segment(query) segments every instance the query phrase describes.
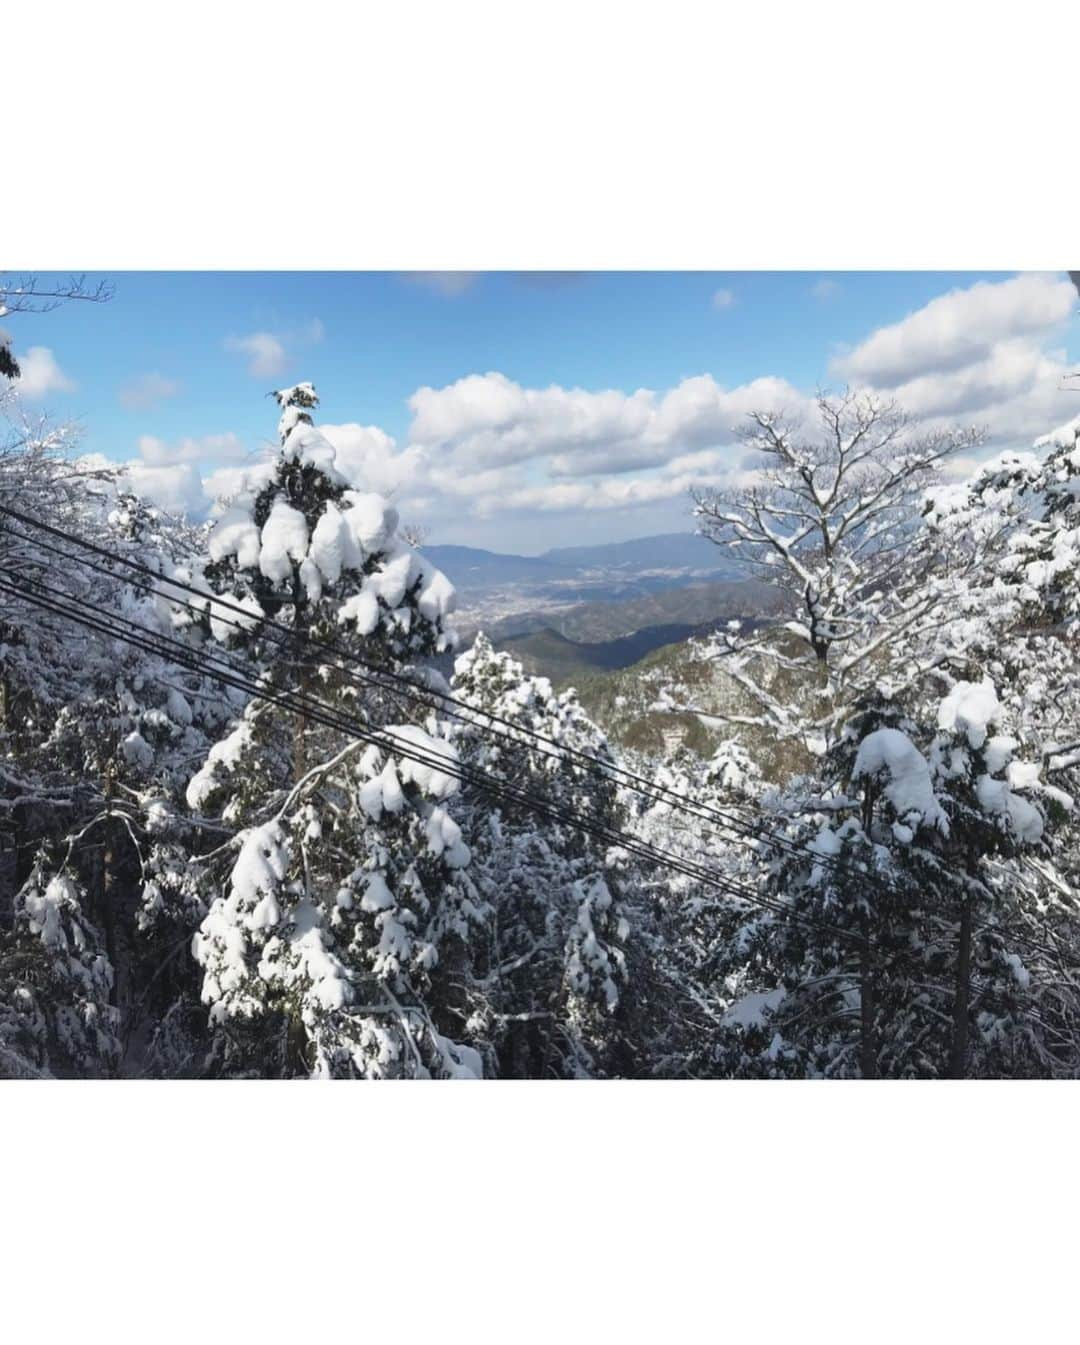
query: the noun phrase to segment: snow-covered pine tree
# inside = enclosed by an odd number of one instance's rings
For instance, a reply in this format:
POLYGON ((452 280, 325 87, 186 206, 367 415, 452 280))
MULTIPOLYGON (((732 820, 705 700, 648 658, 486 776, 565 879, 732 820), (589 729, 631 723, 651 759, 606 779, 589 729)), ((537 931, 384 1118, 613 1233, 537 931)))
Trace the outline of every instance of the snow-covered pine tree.
POLYGON ((949 553, 996 534, 1004 539, 969 582, 965 596, 966 622, 977 633, 971 652, 997 687, 1020 752, 1041 766, 1041 801, 1053 821, 1053 854, 1029 854, 1011 867, 1006 880, 1025 900, 1013 903, 1016 933, 1026 937, 1025 959, 1034 1014, 1044 1028, 1031 1042, 1035 1050, 1054 1037, 1039 1065, 1043 1072, 1072 1074, 1080 1065, 1080 996, 1072 987, 1072 970, 1080 956, 1080 914, 1076 894, 1080 873, 1080 830, 1072 800, 1080 789, 1080 686, 1076 677, 1080 616, 1076 561, 1080 544, 1080 448, 1080 416, 1035 443, 1033 453, 1006 452, 983 466, 968 480, 933 490, 926 515, 949 553))
MULTIPOLYGON (((660 864, 639 863, 635 871, 636 911, 639 937, 648 945, 654 1010, 645 1021, 643 1049, 650 1071, 662 1077, 695 1077, 712 1072, 712 1042, 741 978, 729 971, 726 954, 751 909, 740 898, 697 877, 660 864)), ((710 870, 727 884, 755 885, 759 863, 755 843, 742 830, 759 815, 762 782, 759 767, 737 740, 722 741, 711 757, 703 759, 684 747, 666 762, 633 756, 622 761, 659 793, 650 795, 628 786, 622 790, 629 830, 645 843, 710 870)))
MULTIPOLYGON (((12 864, 3 877, 13 903, 0 917, 0 929, 21 945, 6 967, 27 966, 25 927, 18 912, 54 893, 72 940, 101 951, 107 962, 96 984, 118 1014, 125 1040, 145 1006, 142 984, 153 980, 156 994, 171 988, 157 973, 163 943, 142 925, 142 879, 185 779, 184 756, 205 751, 205 739, 197 724, 198 678, 104 633, 88 630, 61 610, 41 610, 38 597, 102 619, 131 618, 165 635, 173 630, 168 607, 119 567, 89 556, 72 543, 41 534, 32 525, 38 517, 164 575, 189 538, 183 526, 118 490, 116 470, 101 462, 66 459, 67 437, 57 432, 36 432, 11 445, 0 463, 3 502, 27 516, 29 524, 4 516, 0 531, 6 577, 17 588, 2 595, 4 779, 0 801, 11 824, 12 864), (49 856, 62 856, 62 867, 49 871, 49 856)), ((58 1067, 69 1072, 91 1056, 67 1053, 58 1067)), ((21 1003, 23 986, 16 977, 6 988, 21 1003)))
POLYGON ((776 848, 765 892, 783 908, 751 920, 728 954, 733 968, 744 975, 748 992, 730 1007, 715 1059, 720 1072, 806 1077, 929 1077, 999 1073, 1003 1056, 1015 1058, 1030 1047, 1022 1000, 1030 978, 1008 936, 1017 893, 996 864, 1043 845, 1044 812, 1026 795, 1037 788, 1036 771, 1015 760, 1015 739, 988 731, 1003 715, 992 684, 959 682, 940 703, 934 730, 919 727, 887 701, 869 705, 852 720, 815 778, 797 781, 774 802, 774 830, 787 818, 783 836, 798 849, 776 848))
POLYGON ((401 723, 403 698, 365 683, 353 658, 395 674, 453 645, 446 623, 454 592, 443 576, 396 536, 397 514, 383 498, 351 489, 336 467, 334 449, 311 422, 317 399, 309 382, 279 391, 281 447, 266 485, 222 514, 210 535, 205 575, 219 594, 247 611, 238 632, 229 610, 210 603, 207 618, 211 634, 248 654, 252 668, 275 695, 317 697, 320 705, 380 731, 375 743, 307 715, 254 697, 230 733, 215 745, 188 787, 188 803, 244 830, 203 869, 208 912, 194 940, 222 1072, 382 1077, 478 1073, 479 1057, 450 1038, 461 1027, 455 966, 464 954, 469 922, 481 916, 464 869, 469 855, 450 811, 456 756, 434 720, 401 723))
POLYGON ((472 856, 471 877, 492 915, 474 939, 475 960, 470 988, 470 1025, 477 1043, 496 1055, 500 1077, 577 1077, 630 1072, 635 1068, 630 1021, 646 1007, 628 985, 640 953, 632 939, 623 892, 627 871, 626 854, 574 826, 579 821, 611 829, 621 825, 621 813, 608 744, 570 691, 556 695, 547 678, 527 676, 519 664, 481 633, 456 661, 452 687, 456 698, 476 710, 454 728, 454 741, 465 764, 491 781, 491 788, 471 784, 465 791, 462 824, 472 856), (554 807, 562 816, 545 816, 522 802, 499 797, 500 780, 554 807), (598 764, 567 756, 565 748, 589 756, 598 764))
MULTIPOLYGON (((0 1077, 109 1077, 116 1072, 122 1052, 119 1011, 112 1005, 113 967, 94 924, 87 918, 88 896, 73 872, 47 852, 53 847, 44 847, 37 863, 15 901, 14 928, 0 950, 0 1077)), ((70 858, 72 847, 69 842, 65 858, 70 858)))

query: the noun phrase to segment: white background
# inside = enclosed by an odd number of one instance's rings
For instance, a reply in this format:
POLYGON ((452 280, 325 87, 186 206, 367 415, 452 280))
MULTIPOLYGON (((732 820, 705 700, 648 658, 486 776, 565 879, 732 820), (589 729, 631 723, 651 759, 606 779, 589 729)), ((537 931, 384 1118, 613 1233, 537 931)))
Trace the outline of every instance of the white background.
MULTIPOLYGON (((754 10, 686 3, 405 4, 349 7, 338 4, 38 4, 4 12, 0 258, 14 270, 178 268, 1062 268, 1080 263, 1078 22, 1061 5, 770 3, 754 10)), ((473 1341, 990 1341, 1054 1337, 1074 1325, 1077 1085, 380 1085, 0 1084, 0 1267, 4 1339, 198 1343, 330 1339, 473 1341)))

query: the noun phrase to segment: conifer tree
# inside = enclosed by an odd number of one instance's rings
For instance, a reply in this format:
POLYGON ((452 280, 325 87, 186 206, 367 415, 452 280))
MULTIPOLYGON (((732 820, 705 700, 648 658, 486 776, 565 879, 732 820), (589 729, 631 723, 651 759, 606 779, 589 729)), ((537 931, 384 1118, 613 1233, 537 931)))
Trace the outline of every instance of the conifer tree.
POLYGON ((473 986, 473 1027, 491 1043, 503 1077, 561 1077, 630 1072, 634 1067, 627 1026, 635 1005, 626 990, 633 953, 622 890, 628 866, 617 848, 576 828, 576 820, 611 829, 621 824, 621 810, 606 741, 570 691, 556 696, 547 678, 531 677, 507 654, 496 651, 482 632, 455 664, 453 693, 477 712, 453 736, 463 761, 493 783, 489 793, 480 783, 466 790, 463 824, 473 859, 471 876, 492 916, 482 931, 473 986), (553 818, 497 793, 500 780, 560 811, 553 818), (567 748, 592 760, 568 757, 567 748))
POLYGON ((452 645, 445 621, 454 597, 446 579, 396 536, 397 514, 381 497, 352 490, 337 470, 333 448, 312 424, 315 390, 307 383, 279 391, 281 446, 268 484, 221 516, 210 536, 206 576, 220 595, 246 609, 239 632, 213 602, 206 613, 210 634, 246 652, 268 689, 295 697, 316 695, 321 705, 385 733, 374 743, 264 700, 253 699, 230 733, 215 745, 187 789, 188 804, 242 828, 222 873, 220 857, 204 871, 208 911, 193 945, 204 974, 202 994, 217 1032, 217 1068, 229 1072, 397 1077, 478 1072, 478 1056, 454 1043, 452 965, 470 920, 481 918, 464 871, 470 856, 450 811, 456 757, 435 724, 395 723, 400 697, 363 686, 349 657, 395 673, 452 645))

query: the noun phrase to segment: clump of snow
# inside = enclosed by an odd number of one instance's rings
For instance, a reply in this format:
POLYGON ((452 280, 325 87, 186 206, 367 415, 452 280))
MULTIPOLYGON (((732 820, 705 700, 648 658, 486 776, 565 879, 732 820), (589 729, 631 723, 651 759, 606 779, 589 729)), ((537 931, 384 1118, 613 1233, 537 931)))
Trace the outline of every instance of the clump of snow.
POLYGON ((279 430, 287 428, 281 450, 282 457, 315 468, 336 485, 346 485, 345 479, 336 467, 336 456, 334 448, 321 432, 298 416, 292 417, 287 408, 279 425, 279 430))
POLYGON ((243 569, 253 569, 259 562, 260 539, 259 530, 248 510, 235 505, 224 512, 211 531, 207 545, 211 561, 218 561, 228 556, 235 556, 237 565, 243 569))
POLYGON ((345 967, 328 947, 319 911, 310 902, 301 902, 291 914, 280 933, 267 942, 258 965, 258 975, 269 985, 278 985, 287 990, 298 985, 302 991, 301 1017, 310 1028, 319 1014, 341 1009, 351 1000, 352 990, 345 967))
POLYGON ((316 566, 325 580, 332 584, 337 582, 344 568, 359 569, 362 558, 357 548, 354 536, 345 517, 331 500, 312 531, 309 558, 316 566))
POLYGON ((360 903, 361 909, 369 913, 376 913, 391 909, 395 904, 395 899, 382 874, 377 872, 368 876, 363 897, 360 903))
POLYGON ((964 733, 971 747, 978 749, 986 742, 988 726, 1000 719, 1001 709, 994 685, 989 679, 984 678, 980 683, 973 683, 964 681, 958 682, 941 702, 938 715, 938 728, 944 731, 964 733))
POLYGON ((203 765, 189 783, 185 795, 189 807, 194 811, 198 812, 219 784, 221 773, 234 770, 244 751, 251 747, 252 731, 249 721, 243 721, 229 735, 212 746, 203 765))
POLYGON ((479 1080, 483 1078, 483 1068, 481 1055, 474 1048, 456 1042, 436 1032, 435 1039, 436 1048, 439 1054, 443 1072, 451 1079, 479 1080))
POLYGON ((446 576, 414 551, 413 556, 413 570, 417 572, 421 581, 417 596, 418 609, 425 618, 433 622, 444 617, 456 608, 456 593, 452 584, 446 576))
POLYGON ((261 534, 261 550, 259 556, 259 568, 262 574, 272 581, 285 581, 291 574, 291 560, 301 562, 306 558, 308 546, 308 530, 304 515, 281 499, 274 502, 261 534))
POLYGON ((152 766, 154 758, 153 750, 139 732, 131 732, 126 736, 121 745, 121 750, 126 761, 135 766, 146 769, 152 766))
POLYGON ((374 631, 379 622, 380 609, 374 592, 365 586, 361 591, 348 599, 339 609, 337 616, 338 622, 343 624, 352 623, 360 635, 369 635, 374 631))
POLYGON ((193 715, 191 707, 185 696, 178 690, 174 688, 169 690, 166 703, 167 710, 170 717, 176 724, 186 727, 192 723, 193 715))
POLYGON ((379 494, 346 490, 343 498, 347 505, 344 514, 351 534, 363 552, 370 555, 386 548, 396 533, 399 521, 398 512, 379 494))
POLYGON ((25 892, 23 899, 25 909, 30 921, 30 931, 39 936, 44 946, 65 951, 69 945, 61 917, 63 908, 77 903, 77 893, 71 880, 63 875, 55 875, 43 890, 33 886, 25 892))
POLYGON ((990 775, 983 774, 975 781, 976 795, 981 807, 988 813, 1008 816, 1013 832, 1020 841, 1027 844, 1035 844, 1040 840, 1043 832, 1043 819, 1038 810, 1025 799, 1011 790, 1007 782, 993 779, 990 775))
POLYGON ((1030 985, 1030 974, 1017 954, 1011 953, 1004 957, 1017 983, 1025 989, 1030 985))
POLYGON ((426 796, 440 800, 447 798, 457 790, 459 781, 452 772, 459 771, 459 759, 456 749, 444 740, 434 738, 415 725, 398 725, 389 727, 387 731, 397 741, 413 747, 429 760, 433 757, 443 763, 443 769, 433 765, 403 757, 399 764, 402 781, 415 783, 426 796))
POLYGON ((771 991, 754 993, 747 995, 733 1003, 724 1014, 722 1021, 725 1025, 740 1027, 744 1029, 763 1026, 769 1015, 774 1012, 786 996, 786 991, 782 986, 771 991))
POLYGON ((935 827, 948 835, 948 820, 934 792, 929 764, 905 733, 896 728, 885 727, 868 734, 860 744, 852 774, 855 779, 885 776, 888 781, 884 792, 901 821, 909 824, 935 827))
POLYGON ((1036 439, 1033 446, 1037 449, 1046 447, 1057 448, 1070 448, 1080 437, 1080 413, 1070 420, 1040 438, 1036 439))
POLYGON ((390 609, 397 608, 403 600, 413 578, 413 564, 417 555, 407 547, 399 546, 389 550, 376 569, 364 580, 364 589, 379 598, 390 609))
POLYGON ((252 593, 236 598, 230 597, 227 602, 218 603, 211 600, 206 604, 210 617, 211 633, 214 639, 221 643, 225 643, 243 630, 249 630, 266 617, 260 604, 252 593))
POLYGON ((432 808, 425 827, 429 849, 437 856, 441 856, 449 868, 462 868, 468 865, 471 857, 469 849, 462 839, 460 827, 440 805, 432 808))

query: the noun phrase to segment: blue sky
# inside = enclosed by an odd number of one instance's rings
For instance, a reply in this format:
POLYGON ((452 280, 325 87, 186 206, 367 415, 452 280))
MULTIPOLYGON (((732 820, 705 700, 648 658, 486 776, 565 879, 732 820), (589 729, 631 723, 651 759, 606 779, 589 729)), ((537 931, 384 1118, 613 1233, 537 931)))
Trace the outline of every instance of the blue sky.
POLYGON ((45 315, 15 314, 4 321, 26 370, 24 399, 60 418, 80 421, 83 450, 138 465, 140 485, 174 506, 205 508, 203 478, 256 459, 274 439, 276 410, 264 394, 283 383, 312 379, 322 399, 318 420, 337 427, 346 452, 372 486, 397 496, 404 516, 426 524, 430 540, 522 551, 690 528, 685 481, 716 481, 739 466, 732 428, 750 406, 771 399, 801 410, 817 387, 856 383, 894 394, 928 423, 975 421, 988 427, 990 445, 1024 445, 1075 413, 1080 398, 1059 392, 1060 374, 1080 350, 1075 303, 1063 274, 959 273, 608 273, 529 275, 498 273, 119 273, 108 274, 116 293, 107 305, 70 304, 45 315))

